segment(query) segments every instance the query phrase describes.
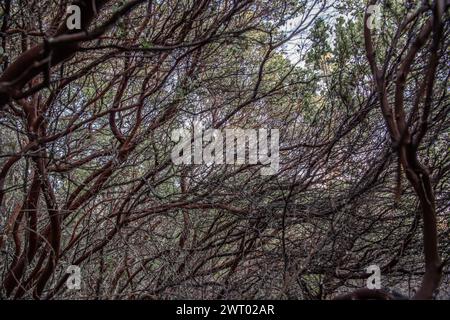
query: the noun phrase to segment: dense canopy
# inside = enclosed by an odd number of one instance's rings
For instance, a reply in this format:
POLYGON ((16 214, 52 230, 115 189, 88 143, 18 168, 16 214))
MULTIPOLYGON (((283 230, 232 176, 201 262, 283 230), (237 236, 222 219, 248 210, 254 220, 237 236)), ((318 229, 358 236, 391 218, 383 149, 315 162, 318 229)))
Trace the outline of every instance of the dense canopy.
POLYGON ((0 297, 10 299, 93 298, 104 299, 273 299, 394 298, 441 299, 450 297, 450 155, 449 96, 450 36, 449 1, 354 0, 2 0, 0 10, 0 297), (170 155, 175 144, 170 133, 181 128, 190 130, 200 122, 204 128, 224 130, 230 128, 279 130, 279 169, 273 175, 260 175, 262 164, 174 164, 170 155), (381 273, 381 289, 366 290, 367 267, 377 265, 381 273), (75 290, 68 285, 70 265, 81 268, 81 288, 75 290), (72 4, 79 8, 79 29, 68 22, 78 13, 67 9, 72 4))

